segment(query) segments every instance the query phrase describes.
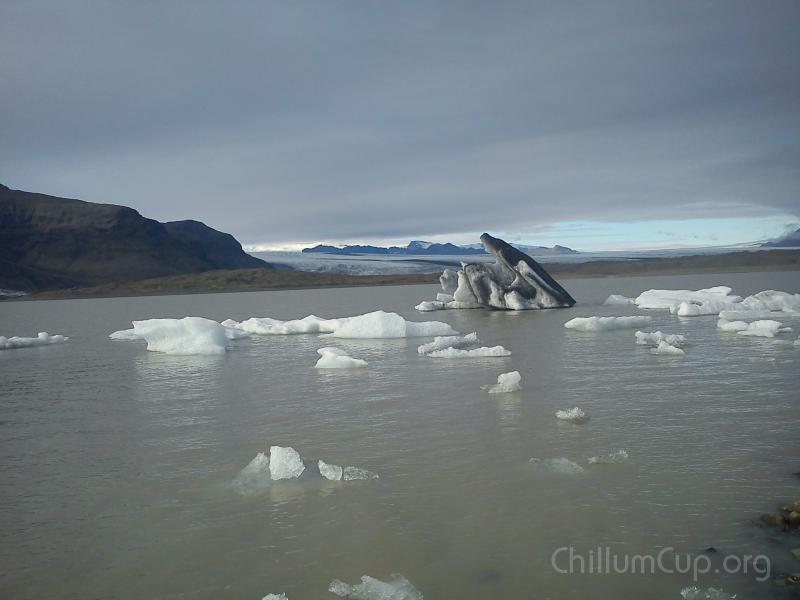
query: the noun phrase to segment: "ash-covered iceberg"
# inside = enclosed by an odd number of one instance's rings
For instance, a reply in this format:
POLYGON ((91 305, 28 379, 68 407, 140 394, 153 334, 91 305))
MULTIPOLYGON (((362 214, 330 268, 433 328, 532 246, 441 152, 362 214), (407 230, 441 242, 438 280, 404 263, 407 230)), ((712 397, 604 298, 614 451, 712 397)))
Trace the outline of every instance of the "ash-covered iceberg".
POLYGON ((571 307, 576 303, 568 292, 550 276, 538 262, 500 239, 485 233, 480 238, 486 251, 496 258, 495 264, 481 263, 465 263, 457 273, 446 269, 440 278, 443 293, 437 295, 437 300, 422 302, 416 308, 421 311, 468 308, 485 308, 511 310, 518 310, 571 307))

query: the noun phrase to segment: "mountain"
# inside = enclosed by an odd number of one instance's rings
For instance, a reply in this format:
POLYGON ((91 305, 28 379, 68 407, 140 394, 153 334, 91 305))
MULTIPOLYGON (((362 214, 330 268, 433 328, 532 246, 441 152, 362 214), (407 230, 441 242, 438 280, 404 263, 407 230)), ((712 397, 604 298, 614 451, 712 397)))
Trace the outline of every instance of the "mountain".
MULTIPOLYGON (((540 246, 530 246, 518 244, 509 244, 513 247, 531 256, 559 255, 564 254, 576 254, 580 252, 564 246, 556 245, 552 247, 540 246)), ((482 248, 482 244, 472 244, 465 246, 469 248, 482 248)))
POLYGON ((0 288, 36 290, 92 285, 223 269, 256 268, 272 268, 269 264, 244 252, 240 244, 229 234, 217 231, 198 221, 179 221, 164 223, 142 217, 135 209, 111 204, 99 204, 16 190, 0 185, 0 288))
POLYGON ((450 243, 440 244, 416 240, 403 247, 383 247, 367 245, 347 245, 341 248, 328 245, 319 245, 309 248, 303 248, 302 253, 320 253, 342 255, 367 254, 384 255, 448 255, 485 254, 483 248, 478 249, 455 245, 450 243))
POLYGON ((760 247, 768 247, 779 248, 783 247, 794 248, 800 247, 800 229, 798 229, 793 232, 789 233, 778 239, 760 244, 760 247))

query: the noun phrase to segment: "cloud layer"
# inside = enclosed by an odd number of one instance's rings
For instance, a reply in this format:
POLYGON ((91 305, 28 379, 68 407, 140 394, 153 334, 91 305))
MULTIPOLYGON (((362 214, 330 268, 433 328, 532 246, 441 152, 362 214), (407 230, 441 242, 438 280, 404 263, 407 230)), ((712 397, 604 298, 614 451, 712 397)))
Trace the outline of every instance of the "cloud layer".
POLYGON ((472 231, 531 231, 556 222, 794 215, 800 214, 800 5, 796 2, 518 2, 299 2, 202 3, 6 2, 0 5, 0 181, 17 188, 129 205, 157 219, 198 218, 249 243, 425 237, 472 231))

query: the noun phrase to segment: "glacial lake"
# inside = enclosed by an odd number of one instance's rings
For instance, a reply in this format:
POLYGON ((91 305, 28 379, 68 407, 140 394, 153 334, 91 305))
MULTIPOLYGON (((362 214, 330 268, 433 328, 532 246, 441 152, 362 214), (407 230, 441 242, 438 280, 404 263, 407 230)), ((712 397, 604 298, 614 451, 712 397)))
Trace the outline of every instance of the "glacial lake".
POLYGON ((720 563, 725 556, 767 555, 774 573, 800 571, 787 535, 753 524, 760 515, 800 496, 800 348, 791 344, 800 332, 800 319, 784 320, 795 331, 767 340, 717 331, 715 317, 678 318, 667 312, 601 304, 610 293, 634 296, 650 288, 695 289, 728 284, 741 296, 769 289, 800 293, 800 272, 562 280, 579 304, 574 309, 519 312, 472 310, 419 313, 412 306, 435 295, 434 285, 11 303, 0 304, 0 335, 35 335, 39 330, 71 337, 67 344, 0 352, 0 568, 0 598, 253 598, 284 591, 290 600, 336 598, 326 590, 333 578, 355 584, 363 574, 387 580, 393 572, 403 574, 427 599, 606 598, 680 599, 680 589, 694 584, 691 574, 562 574, 552 567, 553 552, 565 546, 586 557, 600 546, 620 555, 655 554, 664 548, 709 558, 713 570, 699 577, 698 587, 719 587, 742 598, 786 598, 787 591, 753 573, 727 573, 720 563), (514 353, 507 358, 437 359, 418 356, 416 347, 429 339, 346 340, 307 335, 256 337, 233 341, 231 352, 217 356, 170 356, 146 351, 144 342, 108 340, 108 334, 140 318, 198 316, 214 319, 342 317, 378 310, 395 311, 410 320, 444 320, 461 333, 476 332, 485 346, 501 344, 514 353), (379 480, 347 482, 278 482, 262 492, 245 493, 231 483, 239 471, 269 445, 294 446, 311 468, 318 460, 371 469, 379 480), (684 357, 656 356, 634 342, 634 329, 589 333, 564 329, 564 322, 578 315, 652 315, 649 330, 685 334, 689 343, 684 357), (332 344, 369 363, 366 371, 315 371, 316 349, 332 344), (495 382, 498 374, 517 369, 522 375, 522 392, 490 395, 480 387, 495 382), (582 474, 547 472, 529 459, 564 457, 583 466, 582 474), (557 420, 553 413, 577 405, 591 418, 580 426, 557 420), (587 458, 626 449, 626 463, 589 465, 587 458))

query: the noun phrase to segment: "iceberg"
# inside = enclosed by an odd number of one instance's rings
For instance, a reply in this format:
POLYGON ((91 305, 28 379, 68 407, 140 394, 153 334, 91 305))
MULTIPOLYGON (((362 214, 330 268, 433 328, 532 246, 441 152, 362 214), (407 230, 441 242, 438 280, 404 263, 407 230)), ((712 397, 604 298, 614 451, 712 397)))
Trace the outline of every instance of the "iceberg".
POLYGON ((333 347, 324 347, 317 351, 321 357, 316 363, 315 368, 320 369, 342 369, 363 368, 367 367, 367 362, 361 359, 356 359, 351 357, 346 353, 340 349, 333 347))
POLYGON ((226 321, 227 327, 240 329, 255 335, 287 335, 313 333, 331 333, 342 324, 340 319, 322 319, 314 315, 310 315, 302 319, 283 321, 277 319, 252 317, 239 323, 232 320, 226 321))
POLYGON ((433 341, 419 346, 417 351, 421 355, 426 355, 436 351, 443 350, 449 348, 462 348, 466 346, 474 345, 480 343, 476 331, 462 336, 441 336, 435 337, 433 341))
POLYGON ((560 474, 574 475, 584 473, 584 468, 578 464, 566 458, 560 457, 558 458, 548 458, 544 459, 536 458, 530 458, 529 463, 539 469, 560 474))
POLYGON ((497 383, 493 385, 482 387, 490 393, 507 393, 516 392, 521 390, 521 376, 518 370, 501 374, 497 377, 497 383))
POLYGON ((737 330, 738 335, 746 336, 772 338, 778 333, 791 331, 791 328, 785 327, 784 328, 781 322, 773 320, 759 320, 748 323, 746 328, 737 330))
POLYGON ((629 456, 626 450, 621 449, 604 456, 595 456, 591 457, 586 461, 590 464, 617 464, 627 462, 629 456))
POLYGON ((670 344, 663 340, 658 343, 656 347, 651 349, 650 351, 652 354, 663 355, 667 355, 680 356, 685 354, 684 350, 676 346, 670 344))
POLYGON ((677 315, 681 307, 685 314, 680 316, 695 316, 701 314, 716 314, 723 310, 733 308, 742 301, 742 297, 731 295, 732 288, 725 286, 719 286, 695 291, 689 290, 669 290, 651 289, 640 294, 634 301, 639 308, 648 309, 659 309, 668 310, 677 315))
POLYGON ((227 319, 220 323, 225 329, 225 335, 229 340, 247 338, 251 336, 251 333, 239 327, 239 323, 231 319, 227 319))
POLYGON ((576 302, 564 288, 553 279, 537 261, 500 239, 485 233, 480 238, 486 251, 495 257, 495 263, 463 263, 460 271, 445 270, 440 278, 442 290, 435 301, 422 302, 414 308, 423 311, 450 309, 483 308, 519 310, 572 307, 576 302), (451 294, 453 299, 447 299, 451 294))
POLYGON ((66 342, 69 338, 62 335, 51 335, 46 332, 39 332, 36 337, 29 337, 13 336, 9 338, 0 335, 0 350, 22 348, 49 345, 66 342))
POLYGON ((663 341, 670 345, 678 347, 685 345, 686 341, 685 336, 678 334, 665 334, 660 331, 650 332, 635 331, 636 344, 641 345, 656 346, 663 341))
POLYGON ((578 407, 575 407, 570 409, 556 411, 555 415, 557 419, 577 423, 585 422, 588 418, 583 410, 578 407))
POLYGON ((423 600, 423 596, 403 575, 391 574, 391 581, 385 582, 366 575, 361 577, 361 583, 353 585, 347 584, 337 579, 333 580, 329 586, 329 591, 337 596, 354 600, 423 600))
POLYGON ((133 335, 129 330, 123 335, 130 336, 114 339, 135 339, 132 335, 147 340, 147 350, 177 355, 210 354, 222 354, 228 349, 228 339, 225 333, 225 328, 215 321, 199 317, 185 317, 181 319, 153 319, 138 321, 133 321, 133 335))
POLYGON ((279 480, 297 478, 302 474, 305 468, 298 452, 294 449, 290 447, 270 446, 269 466, 270 476, 272 480, 279 480))
POLYGON ((634 305, 636 299, 616 294, 611 294, 606 299, 603 304, 606 305, 634 305))
POLYGON ((608 317, 593 316, 589 317, 577 317, 565 322, 564 327, 580 331, 592 332, 597 331, 605 331, 619 329, 639 327, 648 324, 653 318, 649 316, 630 316, 608 317))
POLYGON ((431 352, 427 354, 428 357, 437 358, 474 358, 497 357, 503 357, 510 356, 511 352, 502 346, 498 345, 493 347, 481 347, 467 350, 449 347, 444 349, 431 352))
POLYGON ((800 294, 792 294, 784 292, 772 290, 766 290, 747 297, 742 301, 741 306, 747 310, 760 311, 776 311, 790 314, 800 312, 800 294))

